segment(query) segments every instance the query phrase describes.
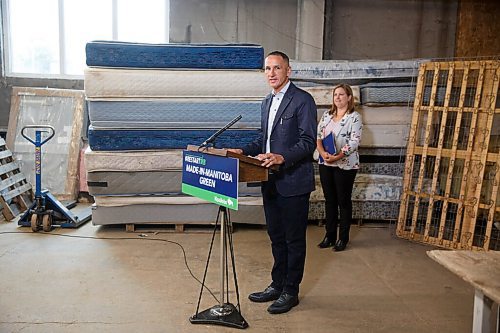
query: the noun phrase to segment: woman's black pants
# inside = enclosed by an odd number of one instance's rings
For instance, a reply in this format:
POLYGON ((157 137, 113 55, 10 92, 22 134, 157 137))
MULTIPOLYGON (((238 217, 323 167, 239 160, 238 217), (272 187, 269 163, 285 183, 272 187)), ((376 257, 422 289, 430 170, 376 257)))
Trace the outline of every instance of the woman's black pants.
POLYGON ((349 233, 352 220, 352 199, 351 199, 354 182, 357 171, 356 169, 346 170, 336 167, 327 166, 320 164, 319 169, 321 183, 325 199, 326 225, 325 224, 326 233, 334 243, 338 238, 347 244, 349 240, 349 233), (337 239, 337 226, 339 226, 339 233, 337 239))

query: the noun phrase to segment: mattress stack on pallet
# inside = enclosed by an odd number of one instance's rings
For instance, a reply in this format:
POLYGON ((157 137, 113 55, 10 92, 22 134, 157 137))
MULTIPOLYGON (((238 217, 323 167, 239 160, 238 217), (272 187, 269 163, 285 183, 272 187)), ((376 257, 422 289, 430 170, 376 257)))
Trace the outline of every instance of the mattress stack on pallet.
MULTIPOLYGON (((353 192, 353 217, 357 219, 380 220, 397 220, 401 195, 404 160, 412 113, 412 105, 415 95, 416 78, 420 61, 324 61, 322 62, 292 62, 292 79, 299 82, 304 86, 312 86, 317 85, 334 87, 337 83, 347 83, 354 87, 354 93, 358 103, 357 111, 362 115, 364 126, 360 151, 361 168, 356 176, 353 192)), ((316 189, 311 195, 309 218, 315 220, 325 219, 324 198, 318 176, 317 178, 316 189)))
MULTIPOLYGON (((99 41, 87 43, 86 52, 88 67, 85 72, 85 93, 88 101, 90 124, 88 136, 89 148, 85 153, 89 193, 95 197, 92 220, 95 225, 162 223, 171 224, 214 223, 218 207, 198 199, 181 195, 182 150, 189 144, 198 145, 237 116, 241 115, 242 119, 217 138, 216 147, 234 147, 243 145, 253 140, 257 135, 260 124, 260 103, 269 90, 262 72, 263 62, 263 47, 251 44, 145 44, 99 41)), ((264 223, 259 187, 249 186, 243 183, 239 187, 240 209, 233 213, 232 220, 245 223, 264 223)))

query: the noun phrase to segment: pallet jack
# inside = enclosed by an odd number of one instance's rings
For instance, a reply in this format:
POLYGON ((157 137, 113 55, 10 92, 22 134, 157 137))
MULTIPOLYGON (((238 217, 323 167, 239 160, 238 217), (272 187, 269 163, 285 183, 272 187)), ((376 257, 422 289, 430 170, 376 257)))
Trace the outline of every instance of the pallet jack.
POLYGON ((68 210, 76 206, 76 202, 72 202, 66 205, 64 205, 58 200, 46 189, 41 190, 41 146, 54 137, 55 133, 54 127, 47 125, 27 125, 21 129, 21 135, 30 142, 35 145, 35 174, 36 178, 35 195, 35 199, 32 206, 19 218, 18 225, 23 226, 31 226, 32 232, 37 232, 41 227, 43 231, 47 232, 51 231, 53 225, 58 225, 64 228, 76 228, 90 220, 91 216, 90 210, 79 216, 68 210), (35 129, 35 139, 28 137, 25 131, 29 129, 35 129), (47 137, 42 140, 42 133, 49 133, 47 137))

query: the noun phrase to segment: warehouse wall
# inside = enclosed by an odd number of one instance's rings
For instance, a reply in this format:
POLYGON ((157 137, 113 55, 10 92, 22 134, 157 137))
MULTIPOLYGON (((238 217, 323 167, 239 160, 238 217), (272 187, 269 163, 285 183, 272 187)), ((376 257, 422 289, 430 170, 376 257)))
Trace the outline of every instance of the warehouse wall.
POLYGON ((347 60, 373 59, 382 60, 399 60, 417 58, 448 58, 453 56, 454 50, 457 10, 457 0, 435 0, 425 1, 403 0, 337 0, 326 1, 325 12, 326 16, 324 38, 324 59, 347 60))
MULTIPOLYGON (((205 42, 220 43, 256 43, 264 46, 265 52, 269 52, 277 49, 288 53, 291 58, 298 58, 306 60, 320 60, 322 55, 323 7, 324 0, 212 0, 170 0, 170 42, 201 43, 205 42), (296 42, 297 31, 306 42, 296 42)), ((0 86, 0 132, 7 130, 12 86, 41 87, 75 89, 83 89, 83 80, 13 78, 2 75, 0 86)))
POLYGON ((266 53, 276 50, 281 50, 288 54, 291 58, 303 60, 321 60, 322 54, 322 40, 324 0, 260 0, 246 1, 224 0, 171 0, 171 24, 170 33, 172 42, 185 42, 198 43, 203 42, 234 43, 241 42, 262 44, 266 53))
MULTIPOLYGON (((240 42, 257 43, 263 45, 266 52, 276 49, 284 50, 293 58, 306 61, 325 59, 366 59, 393 60, 419 57, 430 58, 461 56, 498 55, 499 6, 496 0, 481 1, 477 0, 380 0, 376 1, 362 0, 171 0, 171 12, 170 29, 172 42, 240 42)), ((0 81, 0 132, 7 128, 10 109, 11 86, 42 87, 76 89, 83 89, 83 80, 13 78, 4 76, 3 71, 0 81)), ((0 46, 3 55, 3 45, 0 46)))

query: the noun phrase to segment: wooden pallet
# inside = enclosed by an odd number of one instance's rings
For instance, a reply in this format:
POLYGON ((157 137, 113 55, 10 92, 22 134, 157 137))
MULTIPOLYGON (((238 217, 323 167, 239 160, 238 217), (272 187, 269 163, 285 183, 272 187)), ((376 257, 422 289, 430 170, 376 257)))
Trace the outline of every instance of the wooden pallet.
POLYGON ((33 193, 31 184, 27 182, 26 177, 21 172, 16 162, 12 157, 12 153, 6 146, 4 139, 0 137, 0 202, 2 206, 2 213, 6 220, 11 221, 18 215, 27 210, 31 205, 33 201, 33 193))
MULTIPOLYGON (((135 232, 136 230, 136 224, 126 224, 126 232, 135 232)), ((176 224, 174 225, 173 225, 175 229, 173 230, 176 232, 184 232, 184 224, 176 224)), ((139 226, 138 224, 137 226, 139 226)), ((149 224, 148 226, 150 226, 149 224)))
POLYGON ((420 68, 406 158, 404 182, 397 228, 397 235, 404 238, 451 249, 500 250, 500 197, 498 191, 500 180, 500 102, 499 98, 500 60, 488 61, 436 62, 422 64, 420 68))
POLYGON ((208 233, 213 232, 214 224, 207 224, 175 223, 151 223, 147 224, 137 223, 129 223, 125 224, 125 228, 126 232, 147 232, 170 233, 208 233))

